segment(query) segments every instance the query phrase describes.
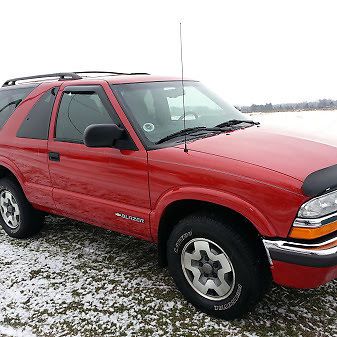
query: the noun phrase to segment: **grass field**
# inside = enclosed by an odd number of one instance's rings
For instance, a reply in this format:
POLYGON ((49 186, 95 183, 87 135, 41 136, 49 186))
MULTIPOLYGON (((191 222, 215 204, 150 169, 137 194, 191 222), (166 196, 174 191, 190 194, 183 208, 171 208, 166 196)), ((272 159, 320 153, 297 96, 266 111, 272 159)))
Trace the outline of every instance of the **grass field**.
POLYGON ((156 246, 149 243, 77 222, 49 216, 46 220, 46 226, 38 237, 23 241, 11 239, 0 230, 0 263, 1 267, 0 280, 0 336, 172 336, 337 336, 337 281, 332 282, 315 290, 303 291, 287 289, 275 286, 258 306, 255 311, 240 321, 228 322, 212 318, 197 311, 185 301, 175 287, 166 269, 159 269, 156 260, 156 246))

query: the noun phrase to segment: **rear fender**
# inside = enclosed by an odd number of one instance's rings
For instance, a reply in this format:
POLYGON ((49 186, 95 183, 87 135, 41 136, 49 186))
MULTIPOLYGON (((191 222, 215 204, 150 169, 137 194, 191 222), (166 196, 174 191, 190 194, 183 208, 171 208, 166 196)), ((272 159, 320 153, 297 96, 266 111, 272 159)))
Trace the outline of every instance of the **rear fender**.
POLYGON ((17 180, 20 184, 23 190, 25 189, 25 181, 24 177, 18 168, 11 160, 6 157, 0 156, 0 166, 2 166, 6 168, 15 176, 17 180))

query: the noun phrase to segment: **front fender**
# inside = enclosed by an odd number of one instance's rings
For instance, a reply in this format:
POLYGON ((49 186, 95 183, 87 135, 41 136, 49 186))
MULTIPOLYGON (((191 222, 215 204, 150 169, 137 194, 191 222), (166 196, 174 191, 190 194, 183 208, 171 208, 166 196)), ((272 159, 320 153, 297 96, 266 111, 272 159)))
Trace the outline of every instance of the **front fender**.
POLYGON ((150 215, 151 223, 151 233, 154 241, 158 242, 158 232, 160 220, 166 209, 169 205, 177 201, 188 200, 204 201, 226 207, 240 214, 249 220, 255 227, 260 234, 264 236, 271 237, 276 236, 276 232, 264 215, 254 206, 242 199, 236 196, 223 191, 199 187, 187 186, 189 187, 178 187, 168 191, 159 198, 150 215))

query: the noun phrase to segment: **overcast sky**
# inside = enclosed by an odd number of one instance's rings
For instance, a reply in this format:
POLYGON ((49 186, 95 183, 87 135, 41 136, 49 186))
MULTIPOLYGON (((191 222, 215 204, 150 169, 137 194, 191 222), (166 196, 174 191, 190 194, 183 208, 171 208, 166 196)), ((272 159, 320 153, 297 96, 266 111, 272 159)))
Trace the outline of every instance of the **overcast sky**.
POLYGON ((316 1, 259 0, 205 1, 159 1, 110 1, 99 0, 93 1, 75 0, 39 1, 1 1, 0 80, 4 81, 11 77, 62 71, 88 70, 135 71, 169 75, 180 75, 179 21, 183 21, 184 63, 186 76, 199 79, 230 102, 239 105, 272 102, 293 102, 323 98, 337 98, 336 84, 337 68, 337 2, 324 0, 316 1))

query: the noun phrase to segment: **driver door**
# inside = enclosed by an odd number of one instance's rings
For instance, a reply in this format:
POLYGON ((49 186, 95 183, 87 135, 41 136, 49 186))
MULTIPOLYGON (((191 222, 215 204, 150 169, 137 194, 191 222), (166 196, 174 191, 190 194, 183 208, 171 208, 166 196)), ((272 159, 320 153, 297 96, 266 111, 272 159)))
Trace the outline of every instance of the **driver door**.
POLYGON ((55 104, 48 143, 49 167, 53 188, 53 197, 58 214, 63 215, 125 233, 145 238, 149 237, 149 219, 150 207, 148 185, 148 175, 147 154, 144 149, 138 149, 128 133, 122 148, 87 148, 83 142, 83 133, 87 126, 94 124, 102 124, 113 123, 125 128, 111 103, 102 85, 91 85, 63 86, 58 95, 55 104))

